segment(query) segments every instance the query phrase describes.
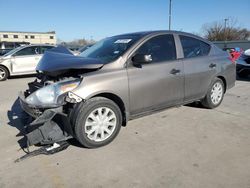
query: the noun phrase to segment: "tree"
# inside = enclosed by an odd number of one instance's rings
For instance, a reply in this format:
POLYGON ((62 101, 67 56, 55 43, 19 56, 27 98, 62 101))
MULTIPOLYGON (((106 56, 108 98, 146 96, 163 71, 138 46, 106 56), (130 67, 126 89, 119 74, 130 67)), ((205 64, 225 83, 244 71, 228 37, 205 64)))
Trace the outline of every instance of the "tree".
POLYGON ((96 43, 95 42, 93 39, 89 40, 82 38, 84 39, 76 39, 72 41, 63 43, 66 44, 64 45, 68 47, 72 47, 76 48, 90 44, 96 43))
POLYGON ((248 29, 240 27, 237 20, 232 18, 231 18, 224 21, 217 21, 212 23, 204 24, 202 28, 203 33, 204 37, 205 38, 211 41, 222 41, 241 40, 248 40, 250 36, 250 32, 248 29))

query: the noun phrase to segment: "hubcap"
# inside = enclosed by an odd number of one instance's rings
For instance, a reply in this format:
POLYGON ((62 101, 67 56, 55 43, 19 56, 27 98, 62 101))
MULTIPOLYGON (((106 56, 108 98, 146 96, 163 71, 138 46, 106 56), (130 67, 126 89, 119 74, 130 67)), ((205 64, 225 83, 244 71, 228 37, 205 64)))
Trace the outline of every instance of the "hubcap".
POLYGON ((113 133, 115 129, 117 122, 117 118, 114 112, 110 108, 106 107, 101 107, 92 111, 88 116, 85 123, 85 132, 90 140, 97 142, 103 141, 110 137, 113 133))
POLYGON ((3 79, 6 75, 5 71, 4 70, 0 68, 0 79, 3 79))
POLYGON ((211 92, 211 100, 214 105, 215 105, 219 104, 222 99, 223 93, 223 87, 221 83, 220 82, 216 82, 213 86, 211 92))

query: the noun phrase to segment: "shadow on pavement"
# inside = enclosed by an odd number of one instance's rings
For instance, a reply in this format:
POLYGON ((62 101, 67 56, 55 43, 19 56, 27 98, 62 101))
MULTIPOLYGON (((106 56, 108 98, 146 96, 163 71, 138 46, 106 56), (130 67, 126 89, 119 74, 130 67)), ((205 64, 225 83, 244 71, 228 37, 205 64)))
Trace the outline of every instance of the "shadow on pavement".
POLYGON ((197 101, 198 102, 195 102, 184 105, 185 106, 195 108, 206 109, 208 108, 206 108, 203 106, 202 106, 201 102, 197 101))
POLYGON ((250 74, 249 76, 244 78, 237 76, 236 79, 238 81, 245 81, 250 82, 250 74))
POLYGON ((75 138, 71 138, 73 139, 69 139, 68 142, 70 145, 81 148, 86 148, 80 144, 75 138))
POLYGON ((33 74, 29 75, 24 75, 16 76, 12 76, 9 78, 7 79, 13 80, 11 79, 25 78, 31 78, 36 76, 36 74, 33 74))
POLYGON ((25 123, 27 120, 27 119, 22 109, 18 100, 19 99, 16 99, 12 106, 10 110, 8 110, 7 115, 9 120, 8 124, 13 127, 14 127, 19 130, 19 133, 15 136, 18 137, 22 137, 18 142, 21 148, 24 148, 27 144, 27 143, 26 139, 24 135, 25 135, 25 128, 24 130, 25 123))

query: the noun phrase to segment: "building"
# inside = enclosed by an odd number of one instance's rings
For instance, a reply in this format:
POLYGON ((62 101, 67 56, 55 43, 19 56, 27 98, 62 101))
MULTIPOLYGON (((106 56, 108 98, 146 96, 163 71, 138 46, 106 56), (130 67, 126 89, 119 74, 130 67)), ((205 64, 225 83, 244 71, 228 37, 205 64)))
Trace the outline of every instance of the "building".
POLYGON ((0 49, 11 49, 16 47, 22 44, 51 44, 55 45, 56 43, 56 35, 55 31, 47 32, 28 32, 10 31, 0 31, 0 49))

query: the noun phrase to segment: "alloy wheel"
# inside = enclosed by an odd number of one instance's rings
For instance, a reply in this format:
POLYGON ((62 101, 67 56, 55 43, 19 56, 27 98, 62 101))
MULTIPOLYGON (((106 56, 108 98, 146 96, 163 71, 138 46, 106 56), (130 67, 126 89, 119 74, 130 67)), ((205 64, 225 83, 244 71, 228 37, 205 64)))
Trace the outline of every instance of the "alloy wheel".
POLYGON ((5 70, 0 67, 0 80, 4 78, 5 78, 6 74, 5 70))

